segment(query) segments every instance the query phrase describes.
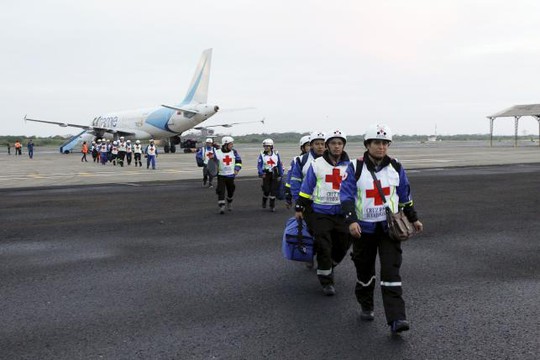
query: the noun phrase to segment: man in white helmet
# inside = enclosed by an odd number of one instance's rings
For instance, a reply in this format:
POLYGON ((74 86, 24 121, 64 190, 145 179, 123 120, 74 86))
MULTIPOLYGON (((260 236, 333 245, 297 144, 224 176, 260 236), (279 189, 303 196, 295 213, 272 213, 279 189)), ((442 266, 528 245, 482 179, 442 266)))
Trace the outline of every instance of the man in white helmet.
POLYGON ((300 139, 299 143, 301 154, 295 157, 294 157, 287 172, 287 177, 285 185, 285 196, 286 206, 288 210, 292 205, 291 181, 292 171, 296 161, 303 155, 310 151, 310 135, 305 135, 300 139))
POLYGON ((151 164, 153 170, 157 169, 156 168, 156 159, 158 155, 158 151, 153 139, 149 139, 149 144, 145 149, 145 155, 147 159, 147 168, 148 170, 151 164))
POLYGON ((122 167, 124 166, 124 162, 126 154, 126 146, 125 137, 123 136, 122 135, 119 139, 117 144, 118 148, 117 160, 118 164, 122 167))
POLYGON ((387 153, 392 140, 392 133, 389 127, 383 124, 376 124, 367 129, 364 139, 364 144, 367 150, 362 158, 351 162, 347 169, 347 174, 341 186, 340 200, 353 241, 352 259, 356 267, 357 277, 355 292, 356 298, 362 309, 360 318, 365 321, 374 321, 374 306, 373 295, 375 284, 375 262, 378 251, 381 265, 381 289, 386 320, 392 332, 396 333, 409 330, 409 325, 406 319, 404 300, 402 298, 402 284, 399 270, 402 262, 401 242, 389 238, 386 217, 387 208, 395 214, 401 207, 418 232, 423 231, 423 225, 419 220, 413 205, 409 183, 403 166, 395 159, 390 158, 387 153))
POLYGON ((141 160, 143 151, 142 146, 140 140, 136 140, 135 143, 135 145, 133 147, 134 159, 135 167, 137 167, 137 165, 142 168, 142 164, 141 160))
POLYGON ((262 202, 262 208, 266 208, 267 202, 269 199, 269 206, 271 211, 274 212, 275 208, 276 196, 279 189, 279 185, 283 175, 283 166, 278 152, 274 150, 274 143, 272 139, 266 139, 262 141, 263 150, 259 155, 257 163, 258 173, 259 177, 262 178, 262 189, 263 193, 262 202))
POLYGON ((132 148, 131 140, 127 140, 125 144, 125 154, 128 167, 131 164, 132 160, 133 146, 132 148))
POLYGON ((209 137, 210 138, 206 138, 205 143, 196 153, 196 161, 198 166, 204 168, 202 169, 203 175, 203 181, 202 186, 206 187, 208 181, 208 187, 213 189, 213 176, 208 170, 208 164, 211 159, 213 159, 214 155, 213 139, 209 137))
POLYGON ((313 131, 310 136, 309 150, 304 154, 297 158, 291 170, 290 183, 290 192, 292 197, 292 201, 297 201, 302 183, 313 160, 323 155, 325 148, 325 143, 326 133, 319 131, 313 131))
POLYGON ((113 163, 114 166, 116 166, 118 154, 118 140, 117 142, 116 140, 112 142, 112 145, 110 151, 110 159, 109 161, 113 163))
POLYGON ((234 139, 229 136, 224 136, 222 139, 222 145, 220 149, 215 150, 214 155, 215 159, 218 163, 218 179, 216 192, 218 196, 218 205, 220 214, 225 214, 225 204, 227 204, 227 210, 232 212, 232 205, 235 188, 234 179, 241 169, 242 165, 242 160, 238 152, 233 148, 234 144, 234 139), (225 200, 225 192, 227 192, 226 203, 225 200))
POLYGON ((349 232, 342 213, 339 196, 341 183, 345 176, 345 172, 349 163, 349 158, 344 149, 347 140, 345 134, 339 130, 334 130, 326 135, 325 142, 326 149, 323 154, 312 162, 302 183, 298 199, 295 208, 295 218, 300 219, 304 218, 314 236, 314 248, 317 260, 317 275, 325 295, 331 296, 336 293, 334 286, 334 269, 343 259, 348 251, 351 241, 349 232))

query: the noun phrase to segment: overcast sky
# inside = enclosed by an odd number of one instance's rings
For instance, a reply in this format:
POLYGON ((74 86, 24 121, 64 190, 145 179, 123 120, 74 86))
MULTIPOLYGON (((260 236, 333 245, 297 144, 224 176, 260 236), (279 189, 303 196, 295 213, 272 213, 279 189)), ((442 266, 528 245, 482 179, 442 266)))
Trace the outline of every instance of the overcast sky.
MULTIPOLYGON (((87 0, 3 0, 0 5, 0 135, 38 135, 75 134, 77 129, 23 122, 24 115, 49 120, 87 124, 96 116, 109 112, 178 103, 184 96, 201 53, 205 48, 214 48, 208 101, 219 105, 222 109, 252 106, 255 110, 214 115, 207 123, 257 120, 265 116, 266 125, 243 125, 232 129, 232 134, 341 129, 351 134, 362 134, 367 125, 376 122, 387 123, 399 134, 440 134, 489 133, 489 120, 485 117, 516 104, 540 103, 540 2, 536 0, 368 0, 335 1, 301 0, 250 1, 246 0, 87 0)), ((520 119, 520 133, 538 134, 538 122, 529 116, 520 119)), ((513 118, 495 120, 495 134, 513 134, 513 118)))

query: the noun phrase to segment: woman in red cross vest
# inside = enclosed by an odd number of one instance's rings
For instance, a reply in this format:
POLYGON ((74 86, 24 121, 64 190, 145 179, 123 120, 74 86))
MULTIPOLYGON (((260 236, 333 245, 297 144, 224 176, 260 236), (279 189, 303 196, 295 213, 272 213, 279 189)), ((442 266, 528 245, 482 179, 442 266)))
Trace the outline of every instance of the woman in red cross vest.
POLYGON ((375 262, 378 251, 381 265, 381 289, 386 320, 393 333, 409 330, 402 293, 400 270, 402 255, 401 243, 391 239, 388 233, 386 219, 386 206, 395 214, 401 207, 418 232, 423 231, 423 225, 419 220, 413 205, 408 179, 401 164, 388 156, 387 152, 392 140, 391 130, 385 125, 377 124, 367 129, 364 139, 364 144, 367 150, 362 158, 352 162, 347 169, 347 174, 341 186, 340 200, 353 241, 353 250, 352 259, 356 267, 357 277, 355 292, 357 300, 361 306, 360 318, 365 321, 374 321, 374 306, 373 295, 375 284, 375 262))
POLYGON ((339 198, 339 190, 350 160, 344 149, 346 142, 346 135, 338 129, 327 134, 325 140, 326 151, 312 162, 302 183, 298 199, 295 208, 295 215, 297 219, 304 218, 315 239, 314 248, 317 258, 317 275, 325 295, 330 296, 335 294, 333 270, 343 259, 348 251, 351 243, 350 235, 342 213, 339 198))
POLYGON ((262 202, 262 208, 266 208, 268 199, 270 203, 270 210, 274 213, 275 207, 276 197, 283 174, 283 166, 278 152, 274 150, 274 143, 272 139, 265 139, 262 143, 264 150, 259 154, 258 161, 258 174, 261 179, 262 177, 262 189, 263 193, 262 202))
POLYGON ((214 160, 218 162, 218 172, 217 179, 218 179, 216 191, 218 199, 219 214, 225 214, 225 204, 227 204, 227 210, 232 212, 232 205, 235 188, 234 179, 239 172, 242 166, 242 161, 240 156, 233 146, 234 139, 229 136, 224 136, 222 139, 222 145, 220 149, 215 150, 214 160), (225 192, 227 192, 226 203, 225 200, 225 192))

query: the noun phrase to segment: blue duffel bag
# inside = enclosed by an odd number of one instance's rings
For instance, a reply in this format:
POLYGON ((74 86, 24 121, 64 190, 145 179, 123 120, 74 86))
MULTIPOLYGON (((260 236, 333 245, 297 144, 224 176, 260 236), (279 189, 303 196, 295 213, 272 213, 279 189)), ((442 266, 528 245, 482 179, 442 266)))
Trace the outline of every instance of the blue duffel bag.
POLYGON ((288 218, 282 240, 282 252, 285 258, 289 260, 305 262, 312 262, 314 252, 313 245, 314 241, 313 237, 309 234, 305 221, 298 221, 293 217, 289 219, 288 218))

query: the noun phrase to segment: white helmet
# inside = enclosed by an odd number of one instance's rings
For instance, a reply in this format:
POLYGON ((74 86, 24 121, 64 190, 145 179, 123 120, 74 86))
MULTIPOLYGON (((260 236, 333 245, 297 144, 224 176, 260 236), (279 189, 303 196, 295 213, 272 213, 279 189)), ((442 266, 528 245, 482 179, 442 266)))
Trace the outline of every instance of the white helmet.
POLYGON ((314 141, 315 140, 325 140, 326 136, 324 132, 316 131, 312 133, 311 132, 310 139, 310 143, 314 141))
POLYGON ((208 143, 213 143, 213 139, 211 138, 206 138, 205 142, 208 143))
POLYGON ((124 140, 125 139, 122 135, 120 138, 120 140, 124 140))
POLYGON ((299 146, 304 146, 305 144, 310 142, 310 136, 308 135, 306 135, 302 137, 299 142, 299 146))
POLYGON ((140 144, 140 140, 136 140, 136 144, 140 144))
POLYGON ((222 145, 225 145, 229 143, 233 143, 234 141, 234 139, 230 136, 224 136, 222 139, 222 145))
POLYGON ((335 130, 326 135, 325 142, 325 143, 334 138, 339 138, 343 140, 343 141, 345 145, 347 141, 346 134, 340 130, 335 130))
POLYGON ((113 141, 113 145, 117 145, 119 143, 116 141, 117 140, 113 141))
POLYGON ((386 125, 384 124, 374 124, 376 125, 371 125, 367 130, 364 137, 364 144, 367 140, 371 140, 374 139, 392 141, 392 132, 390 128, 386 125))
POLYGON ((266 139, 264 139, 262 143, 263 146, 273 146, 274 144, 273 140, 268 138, 266 139))
POLYGON ((125 142, 130 143, 131 143, 131 140, 128 140, 125 142))
POLYGON ((152 143, 154 142, 154 139, 150 139, 149 142, 152 143))
POLYGON ((97 139, 96 142, 99 143, 101 142, 101 139, 97 139))

